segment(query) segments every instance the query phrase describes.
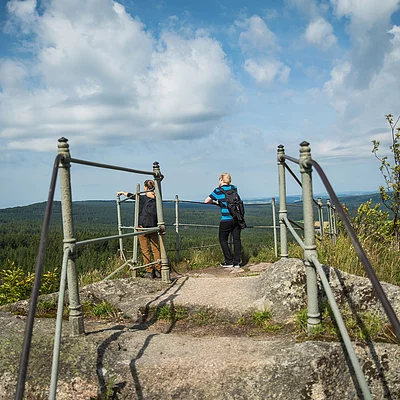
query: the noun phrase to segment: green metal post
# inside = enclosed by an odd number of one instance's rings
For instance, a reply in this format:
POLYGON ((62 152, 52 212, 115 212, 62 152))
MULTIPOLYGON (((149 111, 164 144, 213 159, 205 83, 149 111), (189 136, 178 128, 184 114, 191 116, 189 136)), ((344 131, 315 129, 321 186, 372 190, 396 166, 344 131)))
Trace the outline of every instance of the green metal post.
POLYGON ((157 224, 160 229, 159 234, 159 240, 161 260, 161 277, 163 282, 167 283, 171 283, 170 276, 170 271, 168 262, 166 245, 165 230, 165 225, 163 212, 161 180, 163 179, 158 162, 153 162, 153 172, 155 183, 156 202, 157 210, 158 224, 157 224))
POLYGON ((175 197, 175 230, 176 236, 175 234, 176 246, 176 250, 175 255, 177 263, 180 259, 180 254, 179 250, 180 246, 179 229, 179 199, 177 194, 175 197))
MULTIPOLYGON (((139 213, 140 191, 140 184, 137 184, 136 187, 135 197, 134 218, 133 225, 134 229, 134 233, 138 231, 139 217, 139 213)), ((134 235, 133 242, 133 247, 132 262, 134 267, 136 267, 138 263, 138 237, 134 235)), ((137 269, 135 268, 131 270, 131 274, 133 278, 137 277, 137 269)))
POLYGON ((320 232, 321 238, 323 237, 324 233, 324 226, 323 207, 322 198, 319 197, 317 200, 318 210, 318 215, 320 226, 320 232))
POLYGON ((313 256, 317 257, 315 238, 313 203, 312 176, 312 169, 309 163, 311 159, 311 152, 308 142, 304 141, 300 144, 300 155, 299 162, 302 181, 303 214, 304 218, 304 253, 306 269, 308 309, 308 331, 310 332, 321 323, 318 301, 317 276, 315 267, 312 260, 313 256))
POLYGON ((333 230, 334 242, 336 242, 337 234, 338 236, 337 225, 337 215, 335 205, 331 205, 333 218, 333 230))
POLYGON ((334 241, 333 232, 333 220, 332 209, 330 201, 330 199, 327 199, 327 209, 329 225, 329 235, 332 242, 334 241))
POLYGON ((284 146, 279 144, 277 153, 278 167, 279 194, 279 213, 280 235, 281 258, 288 258, 287 230, 285 223, 284 222, 286 216, 287 218, 286 193, 286 185, 284 161, 285 160, 280 158, 285 154, 284 146))
MULTIPOLYGON (((68 140, 63 137, 58 140, 58 153, 64 156, 59 166, 60 170, 60 179, 61 195, 62 213, 64 240, 64 251, 72 246, 74 246, 76 242, 74 235, 72 211, 72 197, 70 171, 70 156, 68 140)), ((76 259, 78 254, 75 251, 69 258, 67 269, 67 276, 69 299, 69 304, 70 310, 69 319, 71 327, 71 335, 76 336, 84 333, 84 322, 81 304, 80 305, 78 278, 76 259)))
MULTIPOLYGON (((117 213, 118 227, 118 231, 119 235, 122 235, 122 228, 121 209, 121 205, 120 196, 117 195, 117 213)), ((123 241, 121 237, 119 240, 120 258, 121 260, 126 261, 126 260, 123 247, 123 241)))
POLYGON ((274 249, 275 257, 278 257, 278 252, 277 235, 276 216, 276 204, 274 196, 271 200, 272 211, 273 225, 274 244, 274 249))

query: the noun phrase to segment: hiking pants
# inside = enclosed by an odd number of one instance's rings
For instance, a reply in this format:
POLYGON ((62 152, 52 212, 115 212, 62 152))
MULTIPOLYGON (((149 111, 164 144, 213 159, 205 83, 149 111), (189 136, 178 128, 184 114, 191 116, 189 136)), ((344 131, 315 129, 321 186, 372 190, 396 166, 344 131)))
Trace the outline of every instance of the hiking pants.
MULTIPOLYGON (((151 254, 152 252, 154 262, 160 259, 160 254, 158 238, 158 232, 153 232, 145 235, 139 235, 138 237, 142 253, 143 261, 144 265, 151 263, 151 254), (149 250, 151 246, 151 251, 149 250)), ((149 272, 153 271, 154 265, 150 265, 146 267, 146 271, 149 272)), ((161 267, 161 263, 157 263, 159 264, 155 264, 155 268, 160 271, 161 267)))
POLYGON ((219 241, 224 255, 224 259, 225 263, 237 265, 241 264, 240 263, 241 247, 241 241, 240 236, 241 234, 241 230, 236 220, 229 220, 225 221, 220 221, 219 230, 219 241), (231 234, 233 239, 234 252, 233 255, 229 246, 228 243, 229 234, 231 234))

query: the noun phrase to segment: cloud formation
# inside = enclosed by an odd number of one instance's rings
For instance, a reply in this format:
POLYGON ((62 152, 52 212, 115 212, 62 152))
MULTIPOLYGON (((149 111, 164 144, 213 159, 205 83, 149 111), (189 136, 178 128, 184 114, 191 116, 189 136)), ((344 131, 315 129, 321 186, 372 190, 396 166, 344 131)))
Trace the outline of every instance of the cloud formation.
POLYGON ((283 84, 287 84, 290 72, 290 68, 286 66, 281 62, 275 59, 265 59, 261 60, 247 59, 244 65, 245 70, 254 78, 257 83, 265 87, 270 86, 273 82, 277 81, 283 84))
POLYGON ((371 82, 383 66, 386 54, 391 51, 391 45, 389 40, 387 31, 391 28, 391 17, 395 11, 399 10, 400 4, 399 0, 388 0, 383 2, 379 0, 373 0, 366 2, 358 0, 331 0, 334 11, 339 18, 346 18, 349 20, 348 25, 349 36, 352 43, 350 58, 352 69, 346 81, 346 84, 356 89, 366 89, 371 82))
POLYGON ((39 14, 35 0, 23 1, 11 0, 6 4, 9 16, 5 31, 19 36, 21 47, 30 57, 0 59, 0 118, 2 122, 0 137, 6 148, 38 150, 45 150, 54 145, 54 136, 74 137, 76 143, 87 143, 106 140, 111 137, 129 141, 135 138, 187 138, 208 135, 218 121, 232 111, 238 87, 220 43, 203 32, 192 32, 185 37, 170 31, 161 32, 158 38, 152 36, 141 21, 129 15, 121 4, 106 0, 72 1, 51 0, 45 3, 45 9, 39 14), (29 47, 23 46, 29 38, 29 47))
POLYGON ((273 51, 279 50, 275 34, 271 31, 265 23, 262 18, 257 15, 253 15, 253 16, 237 23, 241 27, 245 29, 240 33, 239 40, 239 45, 244 53, 259 52, 267 53, 273 51))
POLYGON ((306 30, 305 35, 306 40, 311 44, 324 50, 327 50, 331 47, 337 43, 337 39, 333 33, 333 29, 330 23, 323 18, 319 17, 309 23, 306 30))

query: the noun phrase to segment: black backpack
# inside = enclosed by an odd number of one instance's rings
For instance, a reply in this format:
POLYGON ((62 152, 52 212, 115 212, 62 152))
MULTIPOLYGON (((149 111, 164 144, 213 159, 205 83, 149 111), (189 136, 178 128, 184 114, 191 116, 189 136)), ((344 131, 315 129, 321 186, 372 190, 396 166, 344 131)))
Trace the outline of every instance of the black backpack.
POLYGON ((227 205, 227 207, 231 215, 238 223, 240 228, 243 229, 247 226, 245 222, 244 217, 245 211, 243 202, 237 192, 237 188, 232 186, 232 188, 228 190, 219 187, 220 191, 225 194, 227 205))
POLYGON ((146 198, 140 210, 140 212, 139 225, 140 225, 145 228, 154 227, 158 226, 157 225, 157 218, 156 201, 154 198, 150 198, 146 196, 146 198))

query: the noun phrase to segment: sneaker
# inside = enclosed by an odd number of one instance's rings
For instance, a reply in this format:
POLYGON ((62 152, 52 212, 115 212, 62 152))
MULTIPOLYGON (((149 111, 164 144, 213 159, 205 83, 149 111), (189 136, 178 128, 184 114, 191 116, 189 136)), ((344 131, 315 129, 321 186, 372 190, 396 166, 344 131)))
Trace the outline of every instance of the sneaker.
POLYGON ((153 279, 155 278, 154 271, 150 271, 152 272, 145 272, 143 276, 145 278, 149 279, 153 279))
POLYGON ((240 264, 235 264, 234 263, 233 268, 241 268, 240 264))
POLYGON ((224 268, 232 268, 233 266, 233 264, 232 263, 228 263, 224 262, 225 263, 220 263, 220 266, 224 268))

